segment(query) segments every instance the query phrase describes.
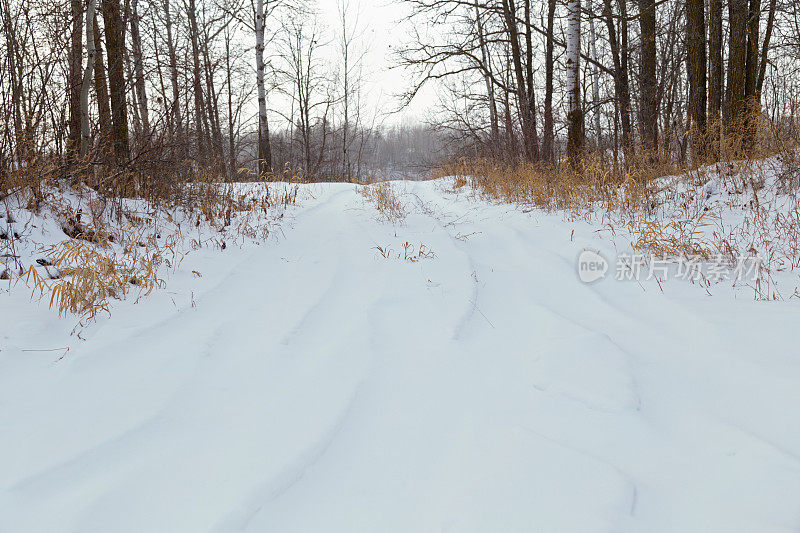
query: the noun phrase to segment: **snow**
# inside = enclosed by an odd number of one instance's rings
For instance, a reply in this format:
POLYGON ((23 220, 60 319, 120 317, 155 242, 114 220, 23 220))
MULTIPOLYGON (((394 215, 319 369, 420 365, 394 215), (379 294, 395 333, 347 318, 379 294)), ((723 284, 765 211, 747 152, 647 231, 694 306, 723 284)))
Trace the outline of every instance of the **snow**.
POLYGON ((388 223, 352 184, 306 184, 267 242, 193 249, 171 273, 164 288, 139 299, 114 300, 110 312, 71 335, 77 318, 57 316, 44 301, 29 303, 30 290, 10 283, 0 303, 0 532, 226 531, 682 531, 796 531, 800 526, 800 353, 797 330, 800 308, 795 301, 762 302, 723 283, 707 291, 686 281, 617 281, 612 274, 590 285, 579 281, 575 260, 588 247, 612 259, 621 245, 587 222, 485 201, 450 191, 447 180, 393 184, 409 213, 400 223, 388 223), (413 262, 404 258, 405 244, 434 252, 413 262))

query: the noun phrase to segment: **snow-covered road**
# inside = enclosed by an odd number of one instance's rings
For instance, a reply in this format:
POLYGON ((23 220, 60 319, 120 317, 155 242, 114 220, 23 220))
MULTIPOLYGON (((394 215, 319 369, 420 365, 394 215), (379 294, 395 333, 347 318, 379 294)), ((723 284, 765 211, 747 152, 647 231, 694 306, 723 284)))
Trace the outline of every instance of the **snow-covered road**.
POLYGON ((790 302, 762 303, 721 288, 713 297, 684 281, 628 283, 611 279, 584 285, 576 274, 576 256, 588 245, 613 258, 615 249, 586 223, 484 203, 444 191, 444 182, 396 184, 411 212, 401 225, 379 221, 375 209, 349 184, 314 185, 284 225, 283 236, 261 246, 198 251, 184 261, 204 276, 176 275, 165 289, 137 303, 121 302, 111 317, 69 338, 74 319, 59 318, 18 292, 0 297, 0 532, 308 532, 315 531, 760 532, 800 530, 800 305, 790 302), (414 262, 403 259, 405 242, 436 255, 414 262), (68 353, 37 351, 68 346, 68 353))

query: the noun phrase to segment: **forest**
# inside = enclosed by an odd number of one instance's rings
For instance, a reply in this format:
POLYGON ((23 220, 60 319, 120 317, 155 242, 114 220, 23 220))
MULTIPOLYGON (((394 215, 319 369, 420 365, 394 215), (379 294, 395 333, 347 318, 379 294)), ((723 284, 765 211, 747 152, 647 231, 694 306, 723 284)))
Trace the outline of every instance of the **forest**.
POLYGON ((307 180, 370 180, 380 173, 421 175, 450 158, 465 157, 554 166, 592 156, 620 167, 692 164, 743 157, 795 140, 797 56, 800 51, 800 30, 795 3, 775 0, 642 1, 404 0, 393 3, 409 30, 383 61, 408 73, 409 85, 398 90, 396 109, 414 105, 418 89, 432 85, 438 100, 420 123, 386 124, 386 114, 365 105, 365 30, 371 26, 353 0, 338 0, 335 25, 322 23, 314 2, 283 0, 104 0, 59 2, 12 0, 2 3, 2 42, 0 178, 6 191, 18 180, 91 174, 95 180, 126 182, 255 179, 290 175, 307 180), (39 168, 23 179, 15 174, 21 168, 39 168))

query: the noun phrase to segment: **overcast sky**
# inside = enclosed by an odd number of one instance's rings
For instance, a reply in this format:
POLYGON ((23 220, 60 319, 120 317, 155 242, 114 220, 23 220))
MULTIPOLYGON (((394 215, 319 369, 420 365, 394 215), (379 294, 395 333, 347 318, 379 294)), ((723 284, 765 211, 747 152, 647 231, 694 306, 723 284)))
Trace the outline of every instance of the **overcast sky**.
MULTIPOLYGON (((364 60, 364 69, 369 107, 376 107, 382 111, 388 111, 397 107, 400 102, 395 96, 410 88, 410 74, 399 68, 389 68, 396 62, 392 54, 407 39, 409 24, 403 20, 408 11, 401 1, 383 0, 350 0, 352 14, 359 12, 358 24, 363 32, 362 42, 369 47, 364 60)), ((418 122, 424 120, 428 112, 436 103, 436 88, 430 87, 418 95, 410 106, 386 121, 393 124, 404 120, 418 122)), ((337 36, 341 32, 337 6, 340 0, 316 0, 321 20, 325 25, 330 38, 337 36)), ((336 43, 331 43, 326 53, 333 60, 338 60, 336 43)))

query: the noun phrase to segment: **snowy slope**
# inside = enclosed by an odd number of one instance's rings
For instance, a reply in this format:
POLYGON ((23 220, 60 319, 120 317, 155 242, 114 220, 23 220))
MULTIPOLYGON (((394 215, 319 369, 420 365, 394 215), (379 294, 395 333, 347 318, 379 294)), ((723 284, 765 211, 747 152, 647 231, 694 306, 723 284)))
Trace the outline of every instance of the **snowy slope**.
POLYGON ((800 339, 800 306, 795 302, 759 302, 720 287, 713 297, 689 282, 669 280, 661 291, 655 281, 581 283, 576 272, 576 256, 587 246, 613 258, 616 246, 586 223, 487 203, 445 191, 446 181, 395 184, 410 214, 400 223, 387 223, 351 184, 306 185, 301 205, 285 217, 282 237, 264 244, 194 252, 165 288, 138 302, 116 302, 111 316, 70 337, 75 318, 59 318, 43 304, 29 304, 27 291, 0 295, 0 532, 396 531, 709 532, 797 531, 800 526, 800 339), (410 262, 407 244, 433 252, 410 262))

